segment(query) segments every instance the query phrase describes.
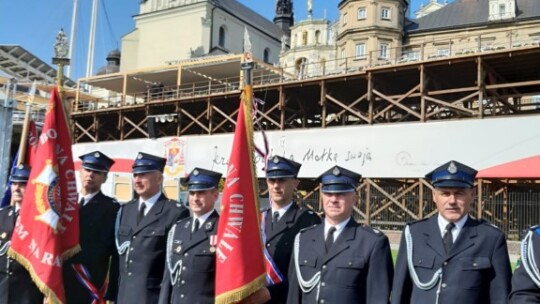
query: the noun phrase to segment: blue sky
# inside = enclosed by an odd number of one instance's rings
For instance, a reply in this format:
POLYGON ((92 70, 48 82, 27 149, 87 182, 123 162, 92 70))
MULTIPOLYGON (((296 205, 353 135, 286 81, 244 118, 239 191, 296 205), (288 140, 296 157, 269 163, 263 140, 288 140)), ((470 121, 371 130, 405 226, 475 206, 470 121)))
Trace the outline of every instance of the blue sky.
MULTIPOLYGON (((72 0, 9 0, 0 2, 0 44, 15 44, 20 45, 40 58, 49 63, 53 54, 53 46, 58 30, 62 27, 70 37, 71 18, 73 4, 72 0)), ((137 14, 139 0, 99 0, 98 18, 96 34, 96 43, 94 59, 94 74, 100 66, 107 64, 105 58, 108 52, 120 46, 121 37, 131 31, 134 26, 132 16, 137 14)), ((72 79, 76 79, 86 74, 86 52, 88 41, 92 0, 79 0, 79 8, 77 28, 72 66, 72 79)), ((331 20, 336 20, 338 16, 337 6, 340 0, 313 0, 314 17, 319 18, 325 16, 331 20)), ((276 0, 238 0, 270 20, 274 17, 276 0)), ((307 0, 294 0, 295 20, 303 20, 307 14, 307 0)), ((412 0, 411 11, 417 11, 422 0, 412 0)), ((425 4, 430 0, 423 0, 425 4)))

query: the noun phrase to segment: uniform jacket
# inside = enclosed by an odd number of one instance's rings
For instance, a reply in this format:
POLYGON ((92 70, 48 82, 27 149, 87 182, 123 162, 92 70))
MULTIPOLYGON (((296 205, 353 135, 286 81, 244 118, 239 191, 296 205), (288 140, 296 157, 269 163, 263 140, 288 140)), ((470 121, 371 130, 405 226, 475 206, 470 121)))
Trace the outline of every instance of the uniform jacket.
POLYGON ((333 304, 350 303, 383 304, 388 303, 390 294, 393 274, 393 266, 388 238, 383 233, 368 226, 361 225, 351 219, 336 239, 327 254, 325 247, 324 223, 313 228, 309 228, 300 233, 300 240, 298 261, 303 280, 310 280, 317 272, 321 271, 319 294, 317 302, 317 287, 305 294, 300 288, 296 271, 294 257, 291 263, 289 271, 289 289, 287 303, 291 304, 302 303, 308 304, 318 303, 333 304))
POLYGON ((300 207, 294 202, 280 219, 277 224, 272 225, 272 216, 271 208, 266 210, 265 224, 266 242, 265 246, 280 272, 285 278, 285 282, 268 287, 271 295, 271 300, 267 303, 285 303, 287 295, 287 283, 288 271, 295 235, 302 229, 312 226, 321 222, 320 218, 312 211, 308 209, 300 207))
POLYGON ((120 220, 118 231, 118 244, 120 245, 129 240, 130 245, 126 252, 119 257, 119 286, 117 300, 117 304, 129 304, 133 303, 144 304, 154 304, 158 302, 161 282, 165 265, 165 257, 167 233, 174 223, 181 219, 189 216, 189 210, 173 200, 168 200, 163 193, 137 226, 138 199, 133 200, 121 207, 119 212, 120 220))
POLYGON ((217 228, 219 216, 215 210, 193 235, 191 234, 193 217, 178 221, 175 226, 174 233, 172 237, 172 246, 169 253, 171 257, 170 265, 173 269, 175 264, 181 261, 182 268, 176 284, 172 286, 169 266, 165 265, 165 271, 162 283, 162 287, 159 300, 159 304, 177 304, 181 303, 198 304, 213 304, 215 296, 215 272, 216 268, 215 255, 215 247, 211 247, 210 242, 210 236, 217 234, 217 228))
POLYGON ((83 206, 80 206, 79 213, 80 242, 81 250, 78 254, 66 261, 63 267, 64 283, 67 301, 68 304, 78 304, 86 303, 90 304, 93 300, 87 288, 82 285, 76 277, 72 264, 83 264, 90 273, 92 284, 99 290, 102 288, 109 270, 110 264, 109 282, 105 298, 109 300, 116 300, 116 296, 118 287, 118 255, 115 243, 115 222, 118 210, 120 206, 112 197, 105 196, 102 192, 98 192, 94 197, 83 206))
MULTIPOLYGON (((448 254, 444 250, 443 242, 436 216, 410 224, 410 230, 413 241, 413 263, 421 283, 427 283, 441 266, 443 271, 438 304, 449 304, 506 303, 510 287, 511 270, 505 237, 501 231, 487 222, 468 218, 448 254)), ((412 281, 407 265, 406 242, 403 234, 397 259, 392 294, 392 304, 411 304, 436 303, 436 294, 439 284, 428 290, 419 289, 412 281)))
POLYGON ((20 264, 16 261, 8 257, 6 244, 11 238, 16 220, 14 209, 10 206, 0 209, 0 250, 3 254, 0 255, 0 304, 28 304, 43 303, 43 296, 37 287, 33 282, 27 270, 20 264), (5 249, 7 253, 3 253, 5 249))
MULTIPOLYGON (((522 265, 520 265, 515 271, 512 278, 512 289, 509 298, 509 303, 512 304, 540 303, 540 288, 533 281, 522 265)), ((534 232, 528 246, 533 246, 534 252, 534 259, 539 266, 540 264, 540 226, 536 226, 529 229, 534 232)))

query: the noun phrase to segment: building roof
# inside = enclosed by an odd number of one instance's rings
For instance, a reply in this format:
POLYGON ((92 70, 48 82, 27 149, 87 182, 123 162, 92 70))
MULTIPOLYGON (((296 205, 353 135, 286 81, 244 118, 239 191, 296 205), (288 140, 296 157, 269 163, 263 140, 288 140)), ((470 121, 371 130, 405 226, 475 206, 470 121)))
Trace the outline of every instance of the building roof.
MULTIPOLYGON (((448 28, 455 28, 470 27, 497 22, 501 21, 489 21, 489 0, 456 0, 442 8, 423 17, 413 21, 406 28, 406 33, 411 33, 436 30, 440 30, 448 28)), ((539 0, 516 0, 516 17, 514 21, 518 21, 540 17, 540 9, 539 0)))
POLYGON ((275 38, 279 41, 284 34, 281 28, 272 22, 243 4, 235 0, 212 0, 213 3, 218 7, 243 20, 248 24, 250 24, 254 27, 257 28, 275 38))
MULTIPOLYGON (((0 69, 6 74, 19 80, 28 80, 29 82, 36 81, 42 83, 49 83, 54 84, 56 81, 56 69, 43 61, 19 45, 0 45, 0 69)), ((73 87, 77 84, 72 80, 65 77, 65 85, 69 87, 73 87)))

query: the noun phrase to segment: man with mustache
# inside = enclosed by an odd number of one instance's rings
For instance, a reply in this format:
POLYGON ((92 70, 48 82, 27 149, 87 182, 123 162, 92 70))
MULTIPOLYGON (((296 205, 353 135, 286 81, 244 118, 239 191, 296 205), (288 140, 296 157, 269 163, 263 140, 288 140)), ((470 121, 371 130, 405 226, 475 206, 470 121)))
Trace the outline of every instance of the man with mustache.
POLYGON ((118 255, 115 243, 114 230, 117 213, 120 206, 116 200, 103 194, 100 189, 106 181, 109 170, 114 163, 108 156, 98 151, 94 151, 80 156, 82 162, 79 174, 80 174, 79 229, 81 251, 76 255, 65 262, 63 266, 63 273, 67 304, 91 304, 96 296, 101 300, 115 301, 118 284, 118 255))
POLYGON ((10 177, 12 197, 10 206, 0 209, 0 303, 5 304, 28 304, 43 303, 43 295, 32 280, 30 275, 26 269, 15 260, 8 257, 7 252, 10 245, 10 241, 21 207, 21 205, 30 173, 30 167, 25 165, 19 165, 14 170, 10 177))
POLYGON ((314 227, 304 229, 295 237, 293 255, 289 271, 289 287, 287 304, 333 303, 384 304, 388 303, 392 283, 393 267, 389 242, 388 238, 378 230, 356 222, 352 216, 354 207, 358 200, 357 189, 362 175, 338 166, 334 166, 320 176, 322 200, 325 215, 323 223, 314 227))
POLYGON ((270 200, 271 207, 264 211, 261 216, 263 224, 261 228, 265 241, 265 246, 271 258, 278 273, 282 274, 283 282, 276 284, 260 289, 248 298, 244 300, 246 304, 255 303, 286 303, 288 284, 287 279, 288 273, 288 269, 291 257, 295 235, 302 229, 320 223, 320 218, 311 210, 300 206, 293 200, 294 192, 297 188, 300 182, 297 177, 301 164, 279 156, 273 156, 268 161, 266 171, 266 178, 270 200))
POLYGON ((153 304, 158 303, 159 295, 165 266, 167 234, 175 222, 189 216, 189 210, 176 201, 168 199, 162 192, 163 175, 166 159, 158 156, 139 152, 132 166, 133 184, 137 197, 120 208, 118 217, 117 248, 120 256, 119 267, 120 276, 117 300, 118 304, 153 304))
POLYGON ((450 161, 427 174, 426 178, 431 181, 433 188, 432 196, 438 211, 435 216, 407 224, 403 233, 397 259, 392 294, 392 304, 457 303, 463 304, 484 303, 489 304, 506 303, 510 287, 511 270, 505 237, 502 231, 484 220, 477 220, 468 215, 474 200, 474 181, 477 171, 456 161, 450 161))

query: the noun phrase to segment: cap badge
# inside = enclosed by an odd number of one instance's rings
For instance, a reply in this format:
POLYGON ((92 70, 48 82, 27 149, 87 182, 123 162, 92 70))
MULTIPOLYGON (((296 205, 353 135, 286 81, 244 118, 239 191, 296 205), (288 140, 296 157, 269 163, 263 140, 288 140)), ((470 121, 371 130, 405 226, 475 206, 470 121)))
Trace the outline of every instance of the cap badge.
POLYGON ((336 176, 340 175, 341 172, 339 168, 335 167, 332 172, 332 174, 336 176))
POLYGON ((195 176, 197 176, 201 173, 196 169, 195 169, 192 174, 195 176))
POLYGON ((272 160, 273 163, 275 164, 279 163, 279 158, 276 156, 274 156, 272 160))
POLYGON ((17 168, 19 169, 23 169, 25 167, 21 164, 19 164, 17 168))
POLYGON ((143 157, 143 156, 140 152, 137 157, 137 159, 142 159, 143 157))
POLYGON ((98 152, 96 152, 95 154, 94 152, 94 156, 95 158, 99 158, 100 157, 100 153, 98 152))
POLYGON ((453 163, 455 162, 451 162, 449 166, 448 167, 447 171, 451 174, 456 174, 458 170, 455 164, 453 163))

